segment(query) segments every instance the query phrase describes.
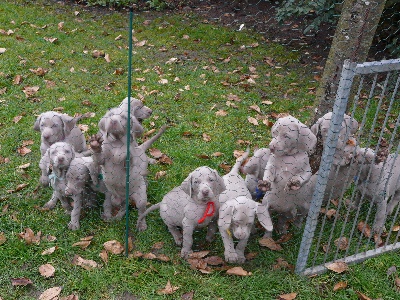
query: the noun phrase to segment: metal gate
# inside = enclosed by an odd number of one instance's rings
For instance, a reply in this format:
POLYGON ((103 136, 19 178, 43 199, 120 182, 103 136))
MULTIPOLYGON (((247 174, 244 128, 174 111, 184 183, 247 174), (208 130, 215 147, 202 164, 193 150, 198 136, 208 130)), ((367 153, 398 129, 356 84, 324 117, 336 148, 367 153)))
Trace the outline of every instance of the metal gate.
MULTIPOLYGON (((296 273, 307 275, 324 272, 333 262, 356 263, 383 253, 400 248, 399 236, 400 230, 399 204, 395 208, 393 214, 385 216, 385 231, 374 232, 373 226, 377 209, 374 204, 377 194, 371 198, 364 192, 365 188, 359 188, 373 183, 369 182, 372 167, 363 169, 362 165, 356 170, 356 176, 348 174, 344 176, 334 169, 333 160, 342 123, 345 113, 358 121, 360 125, 355 137, 360 147, 370 148, 376 152, 387 143, 386 148, 390 153, 391 160, 387 159, 381 164, 391 164, 383 168, 379 178, 389 178, 400 167, 400 163, 395 163, 399 152, 400 95, 398 91, 400 80, 400 59, 371 62, 361 64, 345 61, 335 102, 328 135, 324 144, 322 157, 315 188, 301 243, 296 266, 296 273), (328 180, 343 181, 343 188, 338 199, 327 198, 327 193, 332 195, 333 191, 326 191, 328 180), (366 179, 362 183, 360 177, 362 170, 369 170, 366 179), (355 206, 356 199, 360 199, 359 204, 355 206)), ((390 183, 387 179, 384 184, 386 188, 390 183)), ((400 186, 399 179, 395 183, 400 186)), ((355 163, 353 157, 351 164, 355 163)))

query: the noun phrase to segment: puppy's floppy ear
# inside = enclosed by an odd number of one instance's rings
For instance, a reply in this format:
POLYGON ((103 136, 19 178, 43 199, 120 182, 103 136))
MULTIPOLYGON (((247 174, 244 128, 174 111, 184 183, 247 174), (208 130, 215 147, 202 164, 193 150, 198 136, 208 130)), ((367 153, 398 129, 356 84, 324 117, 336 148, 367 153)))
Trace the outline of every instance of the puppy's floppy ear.
POLYGON ((216 196, 220 194, 227 189, 226 188, 223 178, 218 174, 219 173, 215 170, 212 170, 214 173, 216 177, 216 182, 215 189, 214 193, 216 196))
POLYGON ((242 168, 244 173, 253 175, 258 176, 258 171, 260 163, 260 158, 255 156, 252 156, 242 168))
POLYGON ((60 117, 63 123, 64 128, 64 132, 65 136, 69 135, 71 131, 75 126, 78 120, 78 118, 74 118, 65 114, 61 115, 60 116, 60 117))
POLYGON ((315 136, 318 136, 318 134, 320 130, 320 126, 323 121, 324 121, 324 117, 322 117, 318 119, 315 123, 315 124, 312 125, 310 129, 315 136))
POLYGON ((187 194, 188 194, 191 199, 192 195, 192 173, 190 173, 186 179, 182 182, 180 186, 183 191, 187 194))
POLYGON ((344 121, 346 125, 346 127, 350 129, 350 133, 353 134, 357 132, 359 124, 358 123, 355 119, 345 114, 344 117, 344 121))
MULTIPOLYGON (((99 122, 98 125, 100 131, 102 135, 103 135, 107 136, 107 132, 105 126, 106 119, 105 118, 107 117, 102 117, 99 122)), ((104 136, 103 137, 104 139, 104 136)))
POLYGON ((222 205, 219 210, 218 225, 219 228, 223 230, 225 230, 229 228, 232 222, 233 213, 234 207, 234 205, 229 205, 229 202, 231 201, 228 201, 222 205))
POLYGON ((268 210, 268 205, 264 205, 258 202, 256 210, 257 217, 262 226, 268 231, 272 233, 273 227, 272 221, 268 210))
MULTIPOLYGON (((144 130, 142 126, 138 120, 133 113, 132 115, 131 113, 130 118, 130 126, 131 132, 134 138, 141 137, 144 131, 144 130)), ((135 110, 136 112, 136 107, 135 110)))
POLYGON ((312 154, 314 152, 317 141, 317 139, 315 135, 307 126, 303 124, 299 124, 299 135, 298 139, 299 149, 300 149, 307 152, 308 154, 312 154))
POLYGON ((33 124, 33 129, 37 131, 40 131, 40 123, 42 115, 43 114, 40 114, 35 121, 34 126, 33 124))

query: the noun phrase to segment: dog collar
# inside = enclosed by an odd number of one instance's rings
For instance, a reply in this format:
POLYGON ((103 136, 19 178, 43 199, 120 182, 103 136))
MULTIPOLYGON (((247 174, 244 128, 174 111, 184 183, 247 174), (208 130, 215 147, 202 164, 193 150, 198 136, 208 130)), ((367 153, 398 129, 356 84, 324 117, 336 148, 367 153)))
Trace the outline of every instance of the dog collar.
POLYGON ((257 187, 256 186, 255 192, 256 200, 259 200, 263 198, 265 194, 265 192, 264 192, 257 187))
POLYGON ((198 221, 198 224, 200 224, 204 222, 207 217, 210 217, 214 215, 215 210, 215 206, 214 202, 210 201, 208 203, 207 201, 207 206, 202 218, 201 217, 198 221))
POLYGON ((49 176, 50 181, 49 186, 53 186, 55 183, 56 179, 57 179, 61 181, 65 179, 61 177, 56 177, 58 176, 54 173, 51 173, 49 176))

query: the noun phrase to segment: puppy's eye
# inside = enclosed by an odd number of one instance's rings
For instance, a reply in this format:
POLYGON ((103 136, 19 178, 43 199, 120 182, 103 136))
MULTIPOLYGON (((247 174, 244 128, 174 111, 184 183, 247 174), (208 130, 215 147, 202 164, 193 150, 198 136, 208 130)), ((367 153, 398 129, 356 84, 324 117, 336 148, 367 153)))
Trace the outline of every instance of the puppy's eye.
POLYGON ((200 181, 196 180, 192 183, 195 184, 199 184, 199 182, 200 181))
POLYGON ((123 115, 121 115, 121 118, 125 120, 127 119, 127 116, 123 115))
POLYGON ((69 150, 65 150, 65 153, 69 154, 71 151, 69 150))
POLYGON ((209 178, 210 183, 211 182, 216 181, 212 178, 209 178))

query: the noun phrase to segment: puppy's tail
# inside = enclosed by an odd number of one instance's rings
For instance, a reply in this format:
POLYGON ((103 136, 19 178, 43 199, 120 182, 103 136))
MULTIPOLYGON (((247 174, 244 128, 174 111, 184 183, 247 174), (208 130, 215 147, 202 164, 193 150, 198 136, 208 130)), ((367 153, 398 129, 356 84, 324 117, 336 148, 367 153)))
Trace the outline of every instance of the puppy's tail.
POLYGON ((143 151, 144 151, 148 150, 151 146, 165 131, 167 127, 165 124, 160 128, 159 132, 149 139, 140 145, 139 147, 143 149, 143 151))
POLYGON ((247 159, 249 155, 250 151, 250 150, 248 147, 245 152, 244 152, 242 156, 237 159, 235 165, 234 165, 229 173, 232 174, 239 174, 239 170, 243 161, 247 159))
POLYGON ((158 204, 153 205, 146 210, 142 215, 140 215, 137 222, 138 222, 138 224, 151 212, 160 208, 160 203, 156 203, 158 204))

